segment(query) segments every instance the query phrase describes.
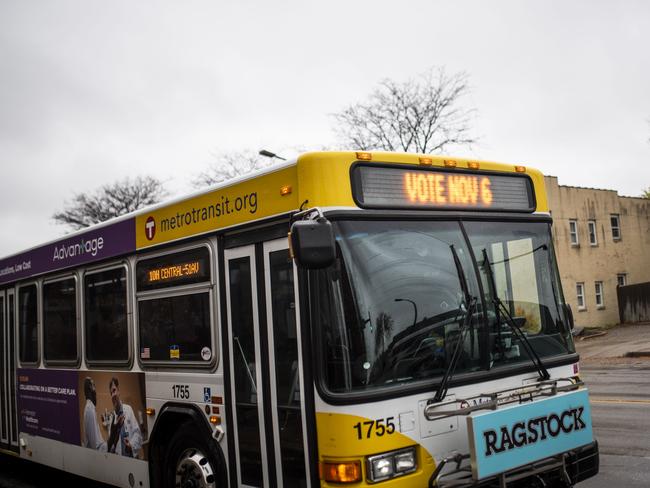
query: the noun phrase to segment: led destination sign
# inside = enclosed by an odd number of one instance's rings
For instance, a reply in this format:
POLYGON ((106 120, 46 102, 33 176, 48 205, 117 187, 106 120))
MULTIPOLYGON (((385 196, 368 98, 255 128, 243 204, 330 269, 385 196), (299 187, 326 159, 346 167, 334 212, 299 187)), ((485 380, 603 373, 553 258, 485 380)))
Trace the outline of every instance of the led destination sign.
POLYGON ((148 270, 148 282, 151 283, 163 282, 180 278, 189 277, 200 274, 201 268, 199 261, 193 261, 179 264, 177 265, 165 266, 158 268, 148 270))
POLYGON ((353 195, 361 207, 370 208, 413 208, 482 210, 532 212, 536 208, 530 179, 522 175, 475 173, 431 168, 385 167, 360 165, 353 169, 353 195))
POLYGON ((208 281, 210 277, 209 263, 210 263, 208 248, 203 247, 144 260, 137 263, 137 283, 139 291, 157 288, 190 284, 208 281))

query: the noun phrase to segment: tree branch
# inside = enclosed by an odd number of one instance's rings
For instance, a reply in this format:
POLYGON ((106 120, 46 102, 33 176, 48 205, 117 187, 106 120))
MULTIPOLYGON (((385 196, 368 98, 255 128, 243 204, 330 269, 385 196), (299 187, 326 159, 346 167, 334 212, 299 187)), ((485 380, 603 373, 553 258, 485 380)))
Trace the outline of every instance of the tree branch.
POLYGON ((469 94, 468 77, 464 72, 448 75, 442 67, 425 72, 416 80, 408 80, 401 84, 389 79, 382 80, 366 101, 350 105, 340 112, 332 115, 336 123, 334 129, 343 145, 362 150, 380 150, 428 153, 441 151, 451 145, 470 145, 477 141, 470 134, 470 122, 476 110, 461 107, 461 101, 469 94))

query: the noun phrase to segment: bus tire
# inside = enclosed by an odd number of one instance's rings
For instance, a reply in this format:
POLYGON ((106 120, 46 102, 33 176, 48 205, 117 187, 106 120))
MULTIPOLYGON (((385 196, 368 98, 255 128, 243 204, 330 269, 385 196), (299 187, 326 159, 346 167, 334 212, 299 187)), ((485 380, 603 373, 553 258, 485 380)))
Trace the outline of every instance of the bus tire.
POLYGON ((164 488, 217 488, 221 485, 220 481, 223 470, 220 454, 212 439, 203 434, 193 422, 189 421, 182 424, 174 433, 170 440, 164 455, 162 483, 164 488))

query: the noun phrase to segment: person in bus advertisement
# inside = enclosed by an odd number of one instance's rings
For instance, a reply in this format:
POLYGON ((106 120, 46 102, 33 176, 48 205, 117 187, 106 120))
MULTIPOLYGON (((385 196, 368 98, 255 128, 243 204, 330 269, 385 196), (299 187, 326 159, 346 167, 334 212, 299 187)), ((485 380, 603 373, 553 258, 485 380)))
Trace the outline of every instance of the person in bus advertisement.
POLYGON ((107 445, 100 431, 96 410, 97 398, 97 394, 95 384, 91 377, 84 378, 84 393, 86 400, 86 404, 84 409, 83 426, 83 446, 105 452, 107 451, 107 445))
POLYGON ((79 409, 81 429, 81 445, 102 452, 108 452, 144 460, 147 458, 145 444, 147 436, 146 420, 144 416, 145 400, 143 373, 124 373, 89 371, 79 375, 79 409), (98 390, 95 385, 105 385, 98 390), (85 393, 82 399, 81 390, 85 393))
POLYGON ((114 410, 109 429, 110 433, 108 443, 107 443, 109 452, 132 457, 139 457, 139 452, 142 446, 142 435, 135 415, 131 406, 122 402, 120 396, 119 381, 116 377, 112 377, 109 384, 109 389, 114 410))

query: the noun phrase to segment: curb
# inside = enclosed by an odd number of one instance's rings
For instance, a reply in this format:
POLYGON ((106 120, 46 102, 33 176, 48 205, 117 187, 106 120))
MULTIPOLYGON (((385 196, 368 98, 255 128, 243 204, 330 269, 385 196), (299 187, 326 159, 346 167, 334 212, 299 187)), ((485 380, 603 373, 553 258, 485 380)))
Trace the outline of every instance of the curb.
POLYGON ((580 341, 582 341, 594 338, 603 336, 608 334, 608 332, 606 331, 602 331, 604 332, 601 332, 589 335, 584 336, 580 336, 580 341))
POLYGON ((650 357, 650 351, 631 351, 625 353, 624 357, 635 358, 650 357))

